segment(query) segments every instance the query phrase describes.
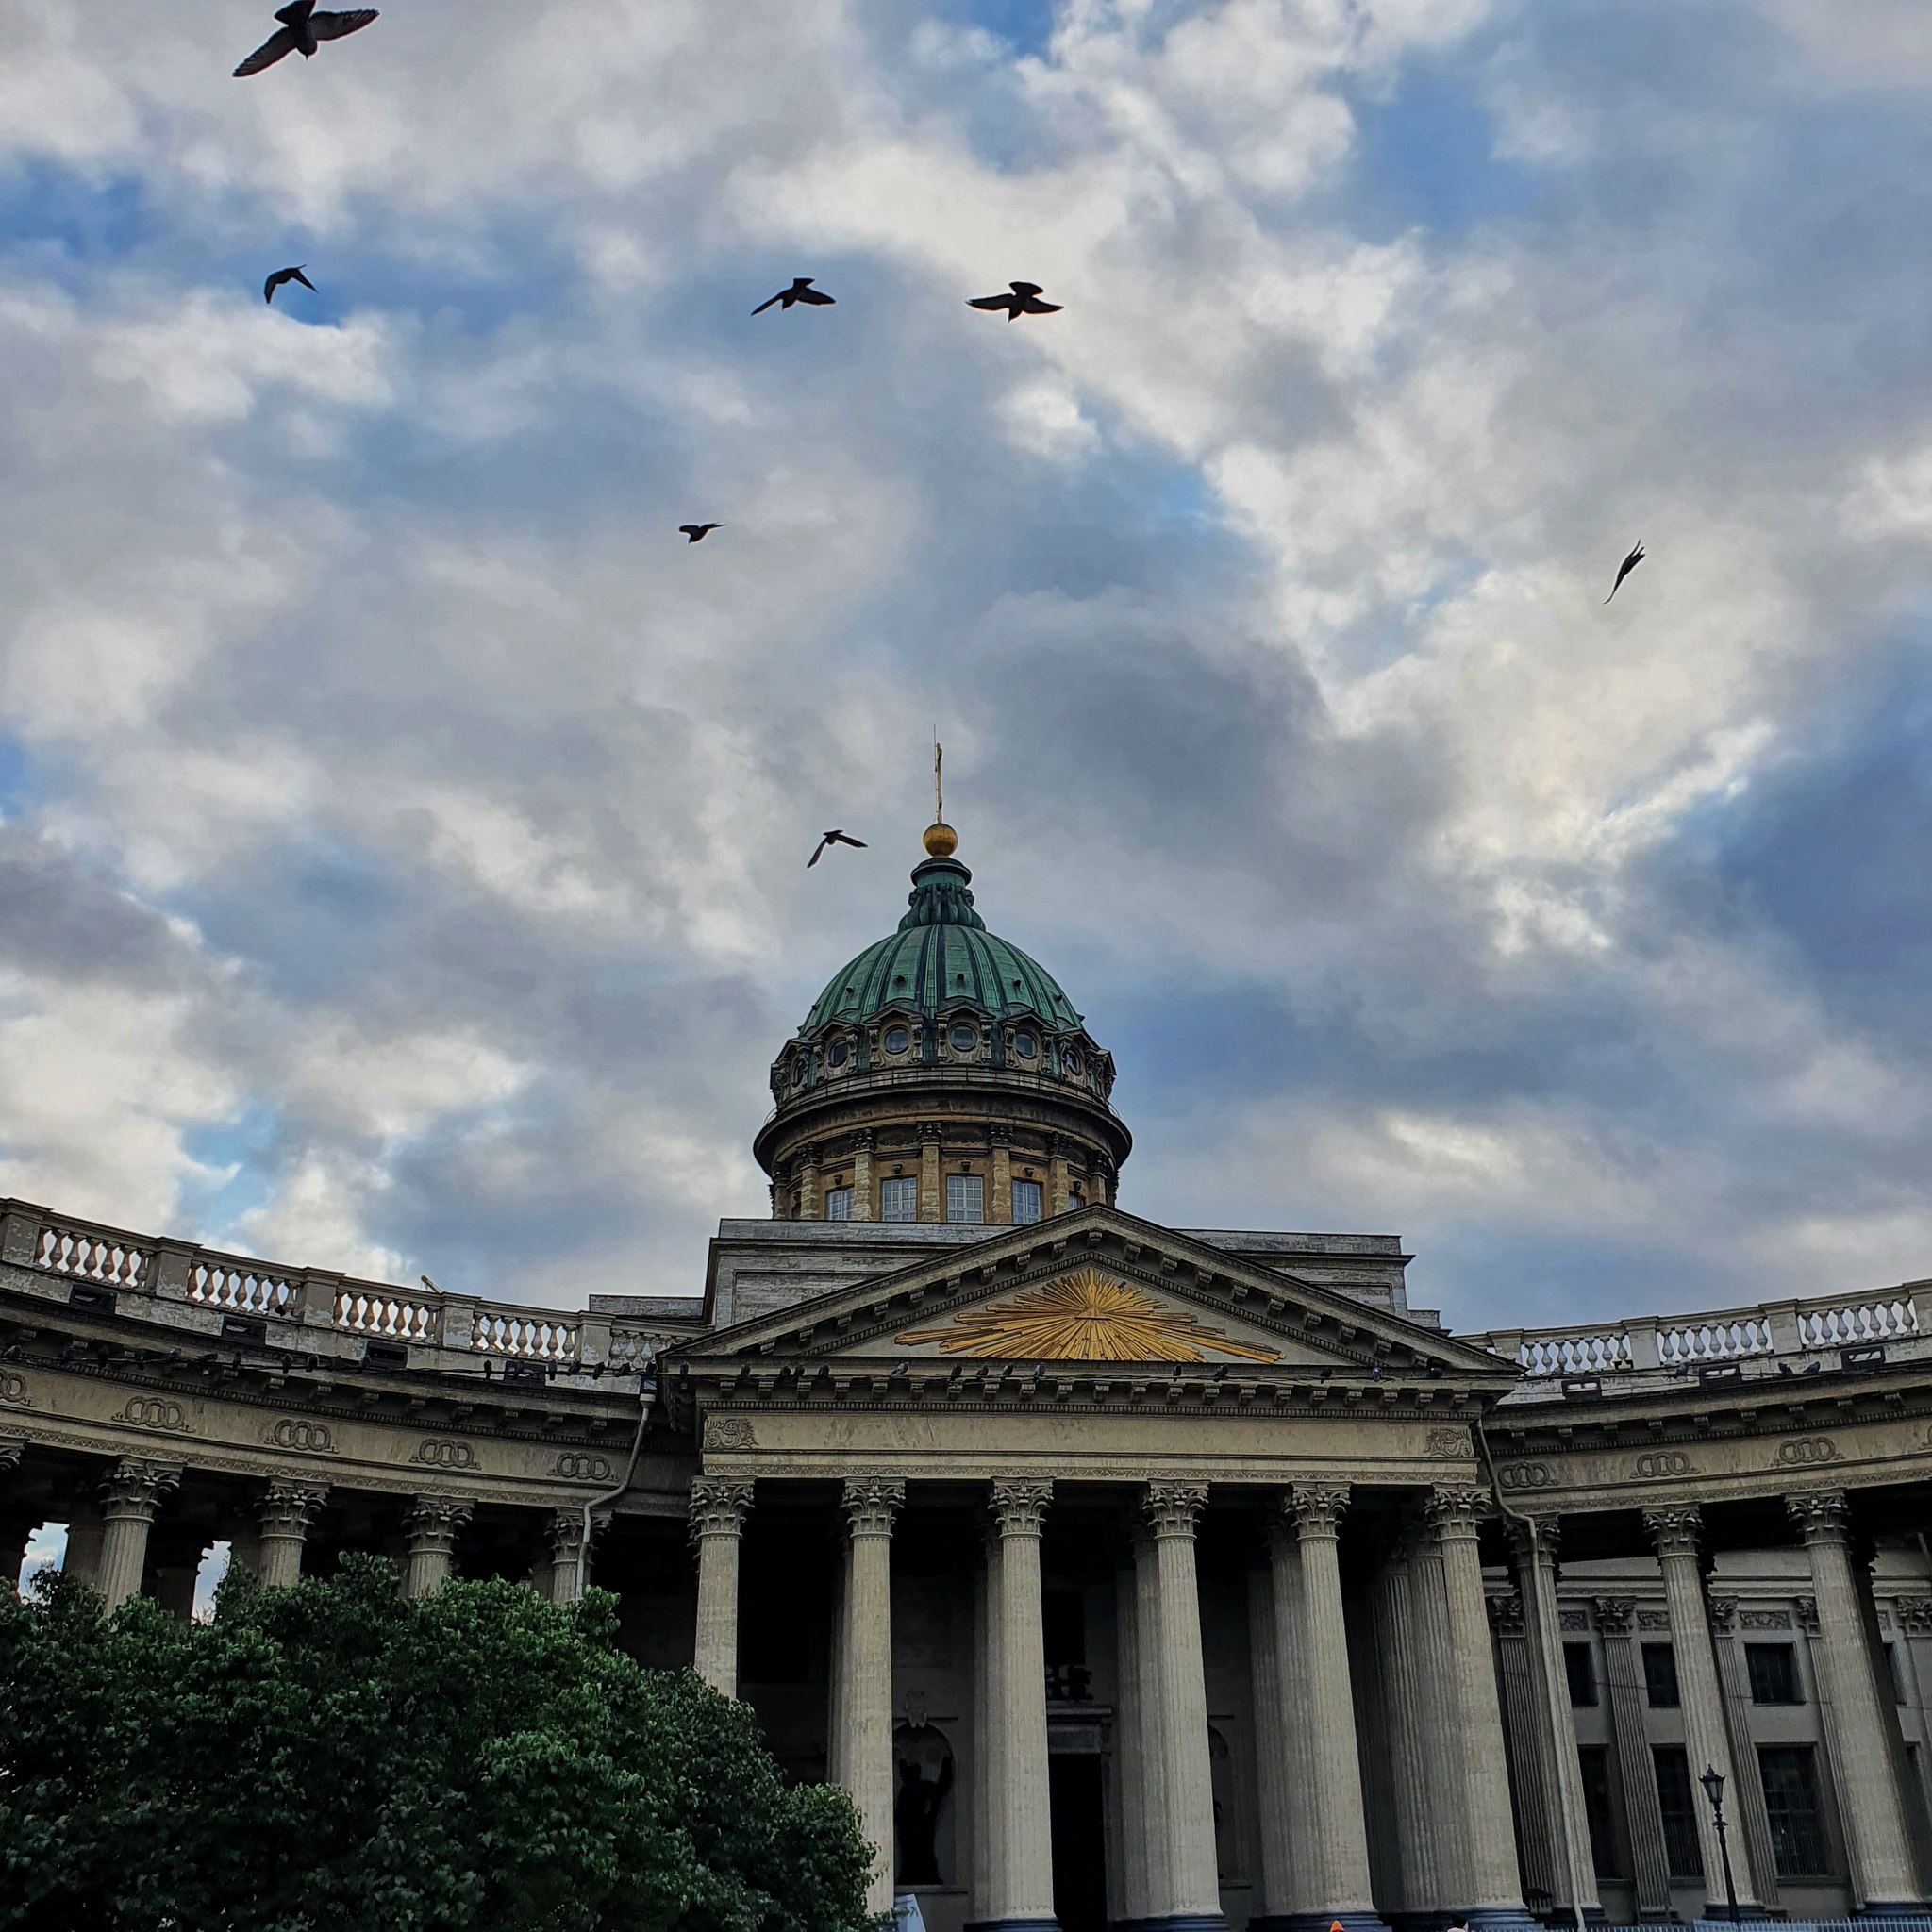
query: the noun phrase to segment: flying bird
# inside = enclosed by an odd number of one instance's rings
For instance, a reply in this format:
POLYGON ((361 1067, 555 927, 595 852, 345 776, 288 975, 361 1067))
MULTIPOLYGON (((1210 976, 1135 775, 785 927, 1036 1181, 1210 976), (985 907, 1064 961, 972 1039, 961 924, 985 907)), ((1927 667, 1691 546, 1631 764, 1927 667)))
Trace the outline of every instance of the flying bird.
POLYGON ((724 525, 718 523, 707 523, 700 525, 690 524, 678 526, 681 533, 686 534, 690 544, 694 544, 701 541, 708 532, 724 525))
POLYGON ((264 284, 264 301, 272 304, 275 290, 293 280, 314 292, 314 285, 308 280, 304 272, 307 264, 283 268, 275 272, 268 276, 264 284))
POLYGON ((824 833, 807 865, 807 870, 815 866, 825 850, 835 843, 841 843, 859 849, 867 849, 866 841, 859 841, 849 836, 839 828, 824 833))
POLYGON ((778 292, 751 311, 754 316, 761 313, 776 303, 788 310, 796 304, 801 303, 816 306, 833 306, 836 298, 813 289, 813 277, 795 277, 791 287, 778 292))
POLYGON ((1634 546, 1621 564, 1608 597, 1605 599, 1606 604, 1611 600, 1626 576, 1645 558, 1646 554, 1643 543, 1640 541, 1634 546))
POLYGON ((377 9, 365 8, 341 11, 315 12, 315 0, 293 0, 275 11, 274 17, 285 25, 234 70, 234 77, 247 77, 261 72, 284 58, 290 53, 299 51, 306 58, 313 56, 322 41, 339 39, 361 29, 378 17, 377 9))
POLYGON ((1064 305, 1046 303, 1039 299, 1042 291, 1041 286, 1024 281, 1013 281, 1008 285, 1011 292, 979 298, 969 298, 968 306, 990 311, 1006 310, 1010 323, 1023 314, 1042 314, 1060 312, 1064 305))

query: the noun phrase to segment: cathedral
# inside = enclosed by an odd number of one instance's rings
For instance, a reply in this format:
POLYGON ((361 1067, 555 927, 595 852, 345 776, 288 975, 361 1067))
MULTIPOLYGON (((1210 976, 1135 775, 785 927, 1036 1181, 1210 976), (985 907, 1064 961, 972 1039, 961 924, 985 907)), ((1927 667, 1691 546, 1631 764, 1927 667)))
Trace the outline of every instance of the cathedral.
POLYGON ((1932 1918, 1927 1707, 1932 1683, 1932 1281, 1558 1328, 1458 1333, 1407 1301, 1404 1244, 1393 1235, 1164 1227, 1120 1205, 1133 1139, 1112 1108, 1113 1059, 1050 974, 986 926, 950 826, 932 824, 898 925, 835 974, 772 1066, 773 1108, 753 1143, 770 1183, 770 1218, 724 1221, 699 1279, 590 1295, 578 1310, 518 1306, 242 1257, 0 1199, 0 1544, 16 1576, 29 1538, 64 1527, 64 1566, 116 1602, 142 1591, 187 1617, 217 1545, 275 1588, 363 1548, 391 1553, 417 1595, 453 1575, 504 1575, 566 1600, 591 1583, 617 1593, 625 1646, 747 1702, 790 1775, 842 1785, 878 1853, 871 1902, 941 1932, 1413 1932, 1719 1918, 1932 1918))

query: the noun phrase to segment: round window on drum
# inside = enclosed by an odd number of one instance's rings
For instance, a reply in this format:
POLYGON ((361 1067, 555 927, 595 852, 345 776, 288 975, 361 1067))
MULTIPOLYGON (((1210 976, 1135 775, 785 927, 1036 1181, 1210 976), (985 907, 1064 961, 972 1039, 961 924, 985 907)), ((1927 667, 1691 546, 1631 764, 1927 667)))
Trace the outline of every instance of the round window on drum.
POLYGON ((980 1041, 976 1028, 962 1023, 952 1026, 949 1037, 951 1045, 956 1052, 966 1053, 974 1050, 980 1041))
POLYGON ((886 1029, 883 1039, 884 1050, 891 1055, 904 1053, 909 1045, 909 1032, 904 1025, 892 1025, 886 1029))
POLYGON ((827 1051, 826 1057, 829 1065, 835 1069, 843 1067, 850 1056, 850 1046, 847 1041, 841 1039, 832 1042, 827 1051))

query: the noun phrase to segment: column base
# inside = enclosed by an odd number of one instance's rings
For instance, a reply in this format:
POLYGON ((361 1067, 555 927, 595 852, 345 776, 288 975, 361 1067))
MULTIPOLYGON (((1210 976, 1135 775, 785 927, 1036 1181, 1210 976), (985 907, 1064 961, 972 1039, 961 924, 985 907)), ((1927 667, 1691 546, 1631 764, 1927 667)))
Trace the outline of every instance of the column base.
POLYGON ((1059 1932, 1058 1921, 1055 1917, 1025 1916, 1022 1917, 973 1920, 967 1921, 962 1932, 1059 1932))
MULTIPOLYGON (((1173 1914, 1112 1922, 1111 1932, 1231 1932, 1224 1915, 1217 1914, 1173 1914)), ((1281 1922, 1252 1918, 1249 1922, 1249 1932, 1262 1932, 1264 1928, 1281 1922)), ((1321 1932, 1326 1932, 1325 1924, 1321 1932)))
POLYGON ((1338 1911, 1319 1910, 1260 1916, 1248 1920, 1248 1932, 1330 1932, 1339 1924, 1344 1932, 1389 1932, 1387 1922, 1375 1911, 1345 1908, 1338 1911))
POLYGON ((1904 1901, 1895 1903, 1882 1902, 1870 1902, 1854 1909, 1851 1916, 1854 1920, 1862 1921, 1879 1920, 1914 1922, 1924 1924, 1932 1920, 1932 1906, 1924 1901, 1904 1901))
MULTIPOLYGON (((1737 1909, 1735 1923, 1777 1921, 1788 1920, 1790 1914, 1785 1910, 1773 1910, 1757 1904, 1740 1902, 1737 1909)), ((1702 1924, 1734 1924, 1728 1903, 1720 1903, 1714 1906, 1707 1902, 1705 1909, 1695 1923, 1702 1924)), ((1913 1907, 1911 1915, 1922 1919, 1927 1916, 1925 1907, 1913 1907)), ((1876 1916, 1890 1917, 1890 1910, 1882 1910, 1876 1916)))

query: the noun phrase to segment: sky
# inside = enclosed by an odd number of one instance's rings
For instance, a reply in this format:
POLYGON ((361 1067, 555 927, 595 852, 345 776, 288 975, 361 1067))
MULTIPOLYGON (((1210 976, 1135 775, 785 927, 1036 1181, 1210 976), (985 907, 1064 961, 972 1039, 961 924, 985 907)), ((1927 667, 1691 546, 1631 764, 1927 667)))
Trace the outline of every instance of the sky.
POLYGON ((1114 1102, 1137 1137, 1121 1205, 1168 1224, 1399 1232, 1414 1253, 1410 1297, 1465 1331, 1842 1291, 1932 1274, 1932 38, 1915 0, 557 0, 520 8, 391 0, 369 29, 242 82, 228 72, 274 25, 260 0, 0 0, 0 1194, 285 1261, 570 1307, 589 1292, 696 1293, 715 1222, 767 1211, 750 1148, 774 1056, 837 967, 896 922, 943 738, 951 818, 989 924, 1054 971, 1120 1068, 1114 1102), (1065 309, 1013 325, 965 304, 1024 276, 1065 309), (795 275, 814 275, 837 306, 748 313, 795 275), (298 261, 317 286, 260 299, 266 273, 298 261), (826 825, 870 841, 804 870, 826 825), (1641 538, 1649 556, 1606 606, 1618 560, 1641 538))

